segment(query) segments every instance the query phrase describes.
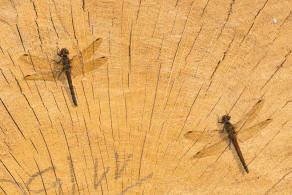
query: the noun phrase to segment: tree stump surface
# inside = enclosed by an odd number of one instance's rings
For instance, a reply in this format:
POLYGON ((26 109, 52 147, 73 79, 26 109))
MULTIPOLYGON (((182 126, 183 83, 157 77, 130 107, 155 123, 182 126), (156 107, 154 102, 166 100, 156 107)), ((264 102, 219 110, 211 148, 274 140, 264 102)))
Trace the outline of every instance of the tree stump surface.
POLYGON ((212 0, 197 1, 193 0, 125 0, 121 1, 67 0, 0 0, 0 7, 0 150, 0 194, 292 194, 292 121, 292 76, 292 0, 259 0, 227 1, 212 0), (67 85, 59 81, 35 80, 24 80, 25 76, 38 71, 38 63, 33 66, 22 63, 18 58, 24 54, 57 60, 57 50, 66 47, 70 52, 70 58, 78 55, 97 38, 103 38, 103 43, 95 50, 94 57, 106 56, 107 62, 93 71, 72 78, 79 106, 74 107, 67 85), (204 158, 193 158, 196 153, 222 140, 222 134, 215 130, 222 129, 222 125, 217 123, 222 114, 230 113, 232 124, 245 118, 248 112, 259 100, 263 100, 263 107, 254 117, 249 127, 270 118, 271 122, 248 140, 239 143, 250 173, 245 172, 233 147, 228 148, 228 141, 222 150, 204 158), (190 131, 200 133, 199 137, 188 136, 190 131))

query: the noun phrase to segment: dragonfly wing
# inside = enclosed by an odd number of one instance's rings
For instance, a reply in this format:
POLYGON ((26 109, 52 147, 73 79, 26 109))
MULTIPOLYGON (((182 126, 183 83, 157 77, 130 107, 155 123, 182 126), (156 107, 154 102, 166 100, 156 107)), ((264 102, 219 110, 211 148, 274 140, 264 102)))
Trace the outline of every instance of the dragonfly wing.
POLYGON ((184 134, 184 138, 185 138, 189 140, 201 142, 205 142, 209 141, 215 136, 217 136, 218 132, 214 130, 213 130, 208 133, 209 132, 199 131, 189 131, 184 134))
MULTIPOLYGON (((97 38, 96 40, 91 43, 88 47, 84 49, 81 53, 83 61, 86 61, 90 59, 88 58, 91 58, 95 52, 102 42, 102 38, 97 38)), ((79 56, 77 55, 72 58, 72 65, 74 64, 78 64, 79 62, 79 56)))
POLYGON ((46 72, 42 73, 36 73, 29 75, 25 76, 24 79, 27 80, 54 80, 56 78, 54 74, 51 72, 46 72))
POLYGON ((229 137, 225 137, 224 139, 210 146, 205 148, 198 152, 193 156, 194 159, 198 158, 202 158, 218 154, 219 153, 221 152, 219 151, 223 151, 223 150, 227 145, 226 141, 228 138, 229 137))
POLYGON ((259 100, 245 116, 246 117, 244 117, 238 122, 234 125, 238 131, 246 126, 252 122, 256 117, 263 106, 264 102, 264 100, 259 100))
POLYGON ((272 122, 272 119, 269 119, 265 120, 249 128, 243 129, 238 132, 238 139, 241 141, 245 141, 251 138, 257 134, 262 130, 268 125, 272 122))
POLYGON ((26 80, 47 80, 49 81, 58 80, 56 79, 60 80, 64 80, 64 75, 62 73, 62 69, 58 70, 58 69, 53 70, 55 71, 51 71, 43 72, 37 71, 37 72, 30 75, 27 75, 23 78, 26 80))
POLYGON ((93 71, 105 63, 106 63, 107 59, 106 57, 99 57, 101 58, 94 59, 85 63, 84 64, 83 70, 82 71, 82 67, 81 63, 80 65, 73 65, 71 69, 71 72, 73 76, 77 76, 83 73, 87 73, 93 71))
POLYGON ((41 69, 44 69, 48 70, 52 67, 53 67, 55 63, 56 62, 50 59, 44 58, 43 58, 35 56, 27 55, 29 54, 25 54, 21 56, 18 59, 20 62, 32 65, 33 67, 37 67, 41 69), (53 66, 50 66, 51 65, 53 66))
POLYGON ((202 134, 202 132, 194 131, 189 131, 185 133, 184 136, 186 139, 193 140, 198 140, 202 134))

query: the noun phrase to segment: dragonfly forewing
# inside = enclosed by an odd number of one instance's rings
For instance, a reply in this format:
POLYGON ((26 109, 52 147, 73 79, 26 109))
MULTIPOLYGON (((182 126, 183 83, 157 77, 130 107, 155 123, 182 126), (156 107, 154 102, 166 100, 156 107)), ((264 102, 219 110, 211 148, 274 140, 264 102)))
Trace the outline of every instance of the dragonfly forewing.
POLYGON ((245 116, 239 121, 235 124, 234 123, 234 127, 235 127, 237 131, 241 131, 239 130, 242 129, 246 126, 247 126, 252 123, 258 114, 261 109, 262 109, 264 102, 264 100, 259 100, 245 116))
POLYGON ((45 72, 43 73, 36 73, 29 75, 25 76, 24 79, 27 80, 50 80, 48 81, 53 80, 55 79, 54 76, 53 72, 45 72))
POLYGON ((27 55, 29 54, 25 54, 21 56, 18 59, 20 62, 28 64, 33 66, 34 67, 39 68, 43 70, 51 70, 49 69, 54 68, 55 64, 56 64, 55 61, 51 60, 52 59, 43 58, 35 56, 27 55))
POLYGON ((184 138, 201 143, 206 142, 211 140, 211 138, 216 137, 217 137, 218 141, 219 139, 219 134, 218 136, 219 132, 217 130, 213 130, 211 131, 205 131, 207 132, 201 131, 189 131, 184 134, 184 138))
POLYGON ((184 138, 191 140, 199 140, 201 136, 203 133, 204 132, 194 131, 189 131, 184 134, 184 138))
MULTIPOLYGON (((81 54, 82 56, 83 62, 85 62, 90 59, 97 50, 97 49, 100 45, 102 42, 102 38, 97 38, 96 40, 91 43, 88 47, 83 50, 82 50, 81 54)), ((76 64, 80 63, 79 56, 77 55, 72 58, 71 64, 76 64)))

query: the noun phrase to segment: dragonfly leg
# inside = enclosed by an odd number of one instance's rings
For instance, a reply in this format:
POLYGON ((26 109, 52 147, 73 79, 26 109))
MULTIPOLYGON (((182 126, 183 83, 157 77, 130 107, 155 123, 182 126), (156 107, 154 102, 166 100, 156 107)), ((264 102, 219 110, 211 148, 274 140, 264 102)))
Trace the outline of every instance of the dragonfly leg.
POLYGON ((61 60, 57 61, 58 60, 53 60, 56 64, 60 64, 61 62, 61 60))
POLYGON ((221 133, 224 133, 224 128, 220 130, 215 130, 213 131, 217 131, 221 133))

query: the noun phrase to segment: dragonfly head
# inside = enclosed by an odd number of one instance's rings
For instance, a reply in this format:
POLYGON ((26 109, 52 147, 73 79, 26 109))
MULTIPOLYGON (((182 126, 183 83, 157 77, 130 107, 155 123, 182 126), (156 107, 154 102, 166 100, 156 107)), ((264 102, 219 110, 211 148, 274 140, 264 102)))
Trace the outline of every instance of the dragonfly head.
POLYGON ((231 118, 232 117, 228 115, 224 115, 223 117, 222 115, 222 121, 223 123, 228 122, 231 118))
POLYGON ((62 48, 58 54, 60 57, 65 57, 69 55, 69 53, 68 49, 64 48, 62 48))

